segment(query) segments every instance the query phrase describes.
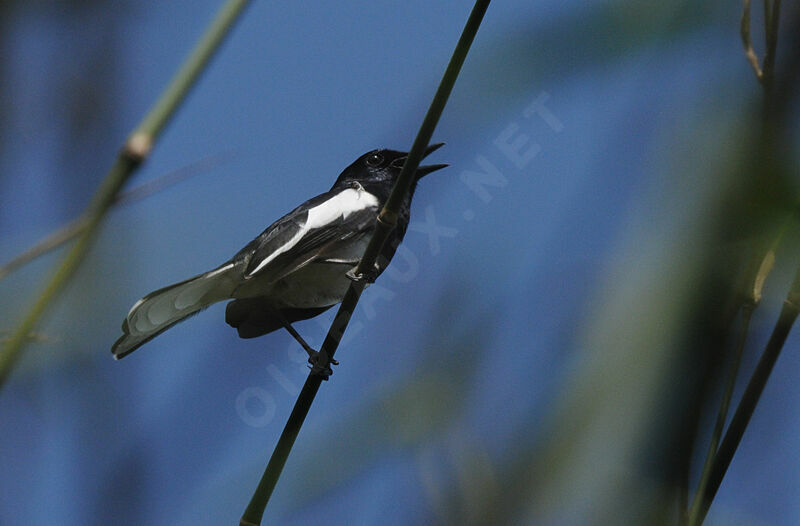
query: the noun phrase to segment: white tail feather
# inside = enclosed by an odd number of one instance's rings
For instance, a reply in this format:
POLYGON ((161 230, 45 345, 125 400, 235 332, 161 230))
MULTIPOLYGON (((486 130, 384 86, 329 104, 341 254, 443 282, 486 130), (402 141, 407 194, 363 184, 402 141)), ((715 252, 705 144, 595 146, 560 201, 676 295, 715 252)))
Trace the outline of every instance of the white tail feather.
POLYGON ((123 335, 112 347, 112 352, 117 359, 123 357, 173 325, 217 302, 229 299, 236 285, 236 281, 231 274, 232 264, 227 264, 215 270, 158 290, 139 300, 131 309, 122 325, 123 335))

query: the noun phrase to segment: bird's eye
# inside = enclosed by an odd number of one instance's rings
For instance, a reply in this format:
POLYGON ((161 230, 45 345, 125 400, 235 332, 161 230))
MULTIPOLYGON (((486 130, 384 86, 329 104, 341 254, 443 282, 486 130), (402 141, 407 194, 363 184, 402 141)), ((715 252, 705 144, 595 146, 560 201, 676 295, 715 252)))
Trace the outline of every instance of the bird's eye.
POLYGON ((366 163, 370 166, 378 166, 383 163, 384 159, 382 155, 378 153, 375 153, 371 155, 366 159, 366 163))

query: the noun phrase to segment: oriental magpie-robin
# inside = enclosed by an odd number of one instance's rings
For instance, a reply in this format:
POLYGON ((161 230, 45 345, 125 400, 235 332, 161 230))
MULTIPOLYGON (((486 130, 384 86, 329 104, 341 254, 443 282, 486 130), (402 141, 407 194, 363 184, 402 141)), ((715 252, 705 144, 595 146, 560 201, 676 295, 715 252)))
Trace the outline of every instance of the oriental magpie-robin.
MULTIPOLYGON (((152 292, 134 304, 122 324, 123 335, 113 345, 111 350, 115 358, 120 359, 182 320, 217 302, 233 299, 226 307, 226 322, 237 330, 241 338, 254 338, 284 327, 302 344, 314 364, 316 354, 291 326, 292 322, 311 318, 342 301, 349 285, 348 272, 358 264, 374 231, 377 215, 389 196, 407 156, 405 152, 382 149, 365 153, 342 172, 330 190, 305 202, 275 222, 229 260, 217 268, 184 281, 152 292)), ((448 165, 439 164, 419 167, 410 191, 403 202, 397 223, 378 260, 373 279, 386 268, 408 227, 411 201, 417 183, 422 177, 448 165)), ((428 146, 425 156, 441 147, 443 143, 428 146)))

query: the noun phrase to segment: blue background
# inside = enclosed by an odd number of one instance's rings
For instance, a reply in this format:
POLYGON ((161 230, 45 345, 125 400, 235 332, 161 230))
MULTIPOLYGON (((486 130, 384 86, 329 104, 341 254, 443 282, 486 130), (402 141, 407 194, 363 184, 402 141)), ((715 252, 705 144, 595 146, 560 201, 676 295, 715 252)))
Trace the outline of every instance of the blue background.
MULTIPOLYGON (((579 406, 603 421, 579 420, 583 430, 566 445, 574 462, 547 464, 547 487, 518 500, 510 523, 581 524, 591 522, 615 489, 647 486, 630 457, 641 428, 659 417, 645 408, 649 387, 627 382, 647 377, 657 385, 668 341, 636 361, 654 333, 668 340, 672 307, 692 284, 692 250, 703 244, 697 232, 729 161, 760 92, 738 42, 739 5, 724 3, 518 1, 492 4, 433 138, 448 143, 429 160, 451 164, 422 182, 414 200, 412 228, 391 269, 366 293, 337 358, 342 362, 313 405, 264 520, 272 524, 428 524, 475 520, 484 498, 509 491, 509 470, 535 445, 564 429, 560 416, 579 406), (497 146, 504 131, 539 152, 519 166, 497 146), (502 176, 479 192, 464 182, 488 162, 502 176), (555 121, 524 113, 541 96, 555 121), (659 309, 648 300, 676 296, 659 309), (428 236, 434 222, 442 236, 428 236)), ((47 316, 0 398, 0 524, 230 524, 239 520, 307 374, 301 349, 284 333, 243 341, 223 321, 224 306, 219 304, 165 333, 120 363, 107 352, 130 305, 147 292, 217 266, 285 212, 328 187, 344 166, 377 146, 408 150, 469 12, 469 2, 253 2, 128 188, 200 161, 191 180, 112 211, 81 270, 47 316)), ((220 1, 189 2, 9 2, 0 7, 0 134, 0 263, 82 212, 120 147, 214 15, 220 1)), ((800 428, 792 416, 800 401, 796 335, 792 335, 708 519, 710 524, 799 524, 800 428)), ((11 331, 63 252, 44 257, 0 282, 0 331, 11 331)), ((754 322, 752 346, 743 366, 749 372, 775 318, 793 269, 792 253, 780 257, 754 322)), ((297 324, 311 344, 320 344, 332 315, 297 324)))

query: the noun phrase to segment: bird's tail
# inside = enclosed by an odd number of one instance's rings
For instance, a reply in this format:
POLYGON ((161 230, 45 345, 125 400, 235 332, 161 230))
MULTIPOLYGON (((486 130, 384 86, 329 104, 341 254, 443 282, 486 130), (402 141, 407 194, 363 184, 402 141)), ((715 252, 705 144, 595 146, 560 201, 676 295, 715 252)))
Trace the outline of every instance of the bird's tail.
POLYGON ((211 271, 194 277, 182 282, 154 291, 138 301, 131 309, 122 324, 123 335, 113 345, 111 351, 116 359, 122 358, 153 338, 182 320, 217 302, 230 298, 236 285, 233 273, 233 264, 229 263, 211 271))

